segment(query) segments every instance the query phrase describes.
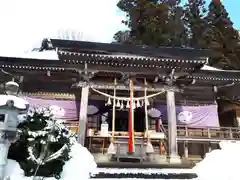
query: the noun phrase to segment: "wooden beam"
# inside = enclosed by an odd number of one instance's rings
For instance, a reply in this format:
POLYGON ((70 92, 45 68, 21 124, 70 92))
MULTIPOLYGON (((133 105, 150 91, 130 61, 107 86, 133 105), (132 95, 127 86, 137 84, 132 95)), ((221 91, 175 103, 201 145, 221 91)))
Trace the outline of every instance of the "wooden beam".
MULTIPOLYGON (((88 84, 88 85, 90 88, 101 89, 105 89, 110 90, 114 89, 114 84, 112 83, 108 83, 101 81, 103 82, 95 82, 93 81, 88 84)), ((149 91, 154 92, 158 92, 163 90, 167 88, 165 85, 157 84, 159 85, 149 85, 148 90, 149 91)), ((187 87, 187 90, 191 89, 192 90, 210 90, 213 88, 209 86, 203 87, 205 86, 196 86, 192 85, 187 87)), ((124 85, 124 83, 118 83, 117 90, 129 90, 128 86, 124 85)), ((76 88, 82 87, 86 85, 86 82, 81 81, 77 82, 79 83, 73 84, 73 87, 78 87, 76 88)), ((135 91, 144 91, 144 86, 135 85, 134 88, 135 91)), ((180 91, 176 86, 176 92, 180 92, 180 91)))

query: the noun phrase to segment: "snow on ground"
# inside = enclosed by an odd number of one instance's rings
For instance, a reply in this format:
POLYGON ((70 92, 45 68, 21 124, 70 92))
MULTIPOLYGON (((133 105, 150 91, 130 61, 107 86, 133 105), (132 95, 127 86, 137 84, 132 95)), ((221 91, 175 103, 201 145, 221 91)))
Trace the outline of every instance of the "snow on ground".
MULTIPOLYGON (((61 175, 61 179, 59 180, 85 180, 89 179, 89 177, 90 173, 95 171, 95 169, 97 166, 92 155, 90 154, 88 150, 77 143, 76 143, 72 146, 70 154, 72 158, 68 161, 66 163, 63 168, 63 171, 61 175)), ((17 162, 13 160, 8 160, 8 162, 5 173, 5 177, 9 177, 13 180, 32 180, 32 177, 24 177, 24 173, 17 162)), ((43 178, 46 180, 56 180, 53 178, 43 178)))
POLYGON ((196 165, 193 169, 193 171, 197 173, 198 177, 199 180, 239 180, 240 178, 239 168, 240 156, 240 142, 232 142, 227 141, 223 142, 220 142, 220 149, 213 150, 213 151, 207 154, 206 155, 205 159, 196 165))
POLYGON ((62 174, 61 175, 61 180, 80 180, 78 179, 84 180, 89 178, 89 174, 94 171, 97 166, 95 162, 93 157, 88 150, 80 145, 81 144, 75 143, 77 144, 73 145, 70 155, 73 157, 64 165, 62 174))
POLYGON ((5 174, 6 178, 7 176, 11 177, 12 180, 16 180, 19 179, 19 180, 23 179, 24 175, 24 173, 22 169, 20 167, 19 163, 16 162, 16 161, 9 159, 8 158, 7 165, 5 170, 5 174))
MULTIPOLYGON (((240 142, 230 142, 220 142, 220 149, 214 150, 206 155, 205 159, 196 165, 192 170, 188 169, 187 170, 181 169, 118 169, 114 168, 110 169, 106 168, 97 169, 94 160, 93 156, 89 153, 87 149, 78 144, 73 145, 71 153, 72 157, 65 165, 62 174, 61 180, 85 180, 89 179, 89 173, 96 174, 100 172, 105 172, 114 174, 117 173, 129 173, 127 172, 136 173, 166 173, 164 174, 173 173, 197 173, 198 177, 196 180, 239 180, 240 145, 240 142)), ((29 180, 32 178, 26 178, 18 163, 12 160, 8 160, 8 164, 6 169, 6 176, 10 176, 12 180, 29 180)), ((54 180, 54 178, 47 178, 44 180, 54 180)), ((94 179, 97 180, 102 180, 100 179, 94 179)))

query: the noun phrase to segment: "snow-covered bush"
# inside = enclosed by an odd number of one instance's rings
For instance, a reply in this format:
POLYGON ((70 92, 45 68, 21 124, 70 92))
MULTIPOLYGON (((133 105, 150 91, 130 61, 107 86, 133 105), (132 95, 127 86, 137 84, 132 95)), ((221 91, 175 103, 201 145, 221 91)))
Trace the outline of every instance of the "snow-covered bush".
POLYGON ((34 176, 51 177, 60 178, 60 173, 62 172, 65 162, 70 159, 69 151, 70 152, 71 145, 70 138, 71 140, 70 134, 68 130, 61 121, 55 119, 51 113, 48 109, 39 108, 37 109, 31 109, 27 115, 26 120, 20 123, 18 127, 19 131, 19 139, 15 143, 11 145, 9 152, 8 158, 15 160, 20 164, 20 166, 24 171, 26 176, 34 176))

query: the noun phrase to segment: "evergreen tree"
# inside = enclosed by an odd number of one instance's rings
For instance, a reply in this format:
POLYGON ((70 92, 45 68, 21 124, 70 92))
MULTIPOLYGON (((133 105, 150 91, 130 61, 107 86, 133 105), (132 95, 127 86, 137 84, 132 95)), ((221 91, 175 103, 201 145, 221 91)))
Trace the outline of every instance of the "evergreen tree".
POLYGON ((217 65, 223 68, 228 69, 239 69, 240 67, 240 60, 238 56, 239 42, 239 35, 237 31, 233 28, 233 24, 224 6, 220 1, 216 0, 212 0, 212 1, 209 5, 208 9, 208 13, 205 19, 207 23, 206 29, 204 33, 205 47, 214 50, 215 54, 211 59, 212 66, 213 65, 217 65))
POLYGON ((188 44, 188 35, 186 26, 184 20, 184 9, 181 5, 181 0, 161 0, 160 2, 167 5, 168 7, 169 12, 168 15, 168 22, 165 24, 168 26, 169 32, 170 46, 176 47, 180 47, 187 46, 188 44))
POLYGON ((205 46, 204 39, 204 32, 207 24, 204 18, 206 14, 207 11, 205 7, 206 3, 205 0, 188 0, 184 7, 185 17, 184 15, 185 24, 187 28, 187 30, 189 41, 189 46, 193 48, 202 48, 205 46))
POLYGON ((33 176, 52 177, 59 178, 62 171, 62 167, 69 158, 70 147, 69 132, 62 123, 54 119, 48 110, 40 109, 36 109, 28 114, 26 120, 19 124, 20 135, 18 140, 13 144, 11 146, 9 152, 9 158, 15 160, 19 163, 21 167, 24 171, 26 176, 33 176))
POLYGON ((116 43, 127 44, 131 44, 131 39, 129 35, 130 35, 130 33, 127 29, 126 31, 119 31, 114 35, 114 39, 116 43))
POLYGON ((154 46, 184 46, 186 38, 185 28, 182 20, 183 14, 183 10, 181 6, 179 0, 175 1, 171 0, 120 0, 117 6, 127 14, 127 19, 129 20, 123 22, 130 28, 130 35, 132 43, 136 44, 154 46))

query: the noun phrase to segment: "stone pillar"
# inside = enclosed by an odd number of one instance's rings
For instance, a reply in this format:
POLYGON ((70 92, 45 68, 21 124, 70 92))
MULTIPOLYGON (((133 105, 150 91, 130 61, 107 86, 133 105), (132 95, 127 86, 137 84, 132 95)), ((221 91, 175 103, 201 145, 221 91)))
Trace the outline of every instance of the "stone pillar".
POLYGON ((87 110, 88 106, 89 90, 89 86, 85 86, 87 87, 82 87, 81 96, 80 111, 79 115, 79 119, 78 136, 78 142, 83 146, 84 146, 85 140, 85 136, 87 120, 87 110))
POLYGON ((176 115, 175 98, 175 92, 170 90, 168 90, 166 96, 167 102, 167 106, 168 124, 168 148, 169 162, 172 163, 181 163, 181 162, 180 158, 178 154, 177 141, 177 120, 176 115))

